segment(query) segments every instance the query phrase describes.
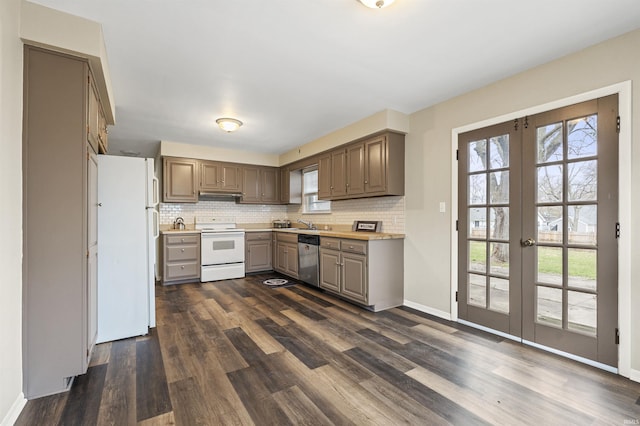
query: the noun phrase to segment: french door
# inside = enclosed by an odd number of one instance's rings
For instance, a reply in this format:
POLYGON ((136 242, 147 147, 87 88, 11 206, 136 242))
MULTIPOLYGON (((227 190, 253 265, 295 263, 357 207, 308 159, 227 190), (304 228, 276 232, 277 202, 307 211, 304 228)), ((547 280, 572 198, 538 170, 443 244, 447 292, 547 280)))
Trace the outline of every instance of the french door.
POLYGON ((458 141, 459 175, 458 270, 459 318, 539 344, 613 366, 617 365, 616 329, 617 325, 617 252, 618 174, 617 95, 602 98, 461 134, 458 141))

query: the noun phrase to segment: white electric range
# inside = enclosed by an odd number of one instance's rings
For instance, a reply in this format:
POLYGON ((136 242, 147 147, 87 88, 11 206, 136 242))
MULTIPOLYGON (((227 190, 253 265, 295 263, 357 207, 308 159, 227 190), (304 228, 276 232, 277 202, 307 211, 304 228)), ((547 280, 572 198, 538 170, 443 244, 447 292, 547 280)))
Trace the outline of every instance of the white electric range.
POLYGON ((245 277, 245 249, 244 245, 245 237, 244 229, 237 228, 235 218, 225 217, 195 217, 195 228, 201 231, 201 282, 205 282, 228 279, 245 277))

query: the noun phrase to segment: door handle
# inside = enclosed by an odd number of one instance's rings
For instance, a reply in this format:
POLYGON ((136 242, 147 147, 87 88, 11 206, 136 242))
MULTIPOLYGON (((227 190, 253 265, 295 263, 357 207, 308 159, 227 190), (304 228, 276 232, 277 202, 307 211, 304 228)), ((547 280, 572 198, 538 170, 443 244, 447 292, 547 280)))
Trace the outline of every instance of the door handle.
POLYGON ((528 240, 521 240, 521 245, 524 247, 531 247, 535 245, 536 243, 536 241, 531 238, 526 239, 528 240))

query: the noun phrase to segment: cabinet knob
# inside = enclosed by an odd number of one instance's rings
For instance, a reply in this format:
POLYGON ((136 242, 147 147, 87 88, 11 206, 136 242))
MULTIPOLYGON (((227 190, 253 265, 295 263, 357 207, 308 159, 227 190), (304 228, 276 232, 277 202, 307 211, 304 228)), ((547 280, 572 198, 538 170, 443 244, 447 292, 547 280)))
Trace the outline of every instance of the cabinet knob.
POLYGON ((185 269, 185 266, 181 266, 181 269, 185 269))
POLYGON ((185 251, 184 247, 182 250, 181 248, 181 252, 184 252, 185 251))
POLYGON ((181 242, 184 243, 184 238, 183 239, 182 237, 181 242))
POLYGON ((366 180, 365 179, 364 184, 368 184, 368 180, 366 180))
POLYGON ((349 246, 349 249, 353 249, 354 247, 353 246, 349 246))

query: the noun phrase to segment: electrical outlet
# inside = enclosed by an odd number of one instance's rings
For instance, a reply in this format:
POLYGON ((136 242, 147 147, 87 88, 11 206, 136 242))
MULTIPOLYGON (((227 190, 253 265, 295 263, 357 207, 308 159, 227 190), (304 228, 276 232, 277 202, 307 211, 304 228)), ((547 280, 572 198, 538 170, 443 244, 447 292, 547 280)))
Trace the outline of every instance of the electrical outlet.
POLYGON ((445 213, 446 211, 446 203, 444 202, 440 202, 439 205, 439 209, 440 213, 445 213))

